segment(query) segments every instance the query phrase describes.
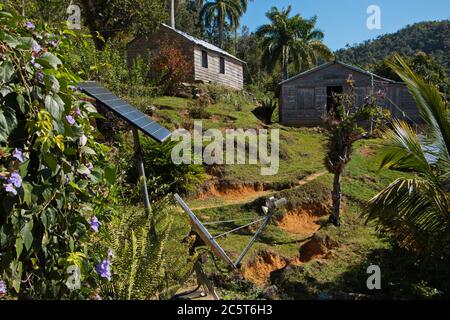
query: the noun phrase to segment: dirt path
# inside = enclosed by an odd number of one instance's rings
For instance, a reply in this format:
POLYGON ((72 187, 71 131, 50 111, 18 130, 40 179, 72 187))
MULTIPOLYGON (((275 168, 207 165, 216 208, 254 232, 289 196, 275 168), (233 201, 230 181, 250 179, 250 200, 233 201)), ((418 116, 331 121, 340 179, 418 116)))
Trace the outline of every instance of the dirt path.
MULTIPOLYGON (((232 192, 228 194, 224 194, 220 196, 211 196, 210 200, 219 200, 218 203, 213 203, 205 205, 201 205, 193 206, 192 209, 195 210, 207 209, 226 206, 228 205, 243 204, 251 202, 259 198, 264 196, 268 196, 276 192, 283 191, 281 190, 268 190, 260 191, 250 190, 252 191, 240 192, 232 192)), ((314 180, 327 173, 326 171, 321 171, 310 175, 298 181, 292 188, 304 185, 314 180)))

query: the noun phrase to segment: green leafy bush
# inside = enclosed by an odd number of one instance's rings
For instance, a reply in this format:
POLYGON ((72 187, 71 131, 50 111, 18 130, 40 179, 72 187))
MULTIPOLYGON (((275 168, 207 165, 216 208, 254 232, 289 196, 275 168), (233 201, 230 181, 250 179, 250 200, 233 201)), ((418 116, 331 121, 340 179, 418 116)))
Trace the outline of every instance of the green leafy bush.
POLYGON ((278 100, 276 99, 271 99, 267 98, 262 101, 260 106, 253 111, 254 114, 260 119, 266 123, 271 123, 272 121, 273 115, 278 106, 278 100))
POLYGON ((150 77, 150 64, 145 62, 143 58, 139 56, 129 66, 125 53, 127 48, 118 41, 111 41, 100 51, 96 50, 93 42, 91 38, 79 34, 71 33, 80 40, 74 43, 74 48, 67 52, 68 56, 67 62, 68 68, 82 77, 87 80, 94 80, 98 81, 117 94, 131 97, 152 95, 154 91, 150 77))
POLYGON ((34 24, 13 13, 1 11, 0 16, 0 226, 0 276, 6 284, 10 296, 22 298, 82 298, 90 296, 101 279, 95 271, 95 265, 103 258, 93 253, 90 243, 95 240, 95 232, 99 225, 96 216, 100 218, 108 213, 108 200, 109 187, 114 181, 114 169, 107 166, 108 147, 94 141, 95 129, 91 124, 98 115, 97 111, 76 89, 78 78, 65 67, 66 55, 73 45, 74 38, 66 31, 35 28, 34 24))
MULTIPOLYGON (((205 175, 203 166, 194 164, 174 164, 171 158, 172 149, 177 142, 168 141, 161 144, 154 141, 148 138, 142 138, 141 140, 144 162, 146 176, 149 193, 152 200, 159 199, 169 192, 185 193, 192 190, 193 188, 204 180, 205 175)), ((141 197, 140 189, 135 187, 139 180, 135 162, 133 144, 128 141, 124 136, 121 142, 121 154, 122 160, 118 170, 124 173, 122 179, 125 193, 129 193, 131 189, 132 196, 128 199, 135 199, 135 197, 141 197), (127 183, 130 187, 128 188, 124 187, 127 183)))
MULTIPOLYGON (((102 235, 106 241, 105 246, 112 248, 114 253, 112 258, 113 270, 113 282, 103 285, 100 294, 103 299, 107 298, 124 300, 135 299, 153 299, 160 295, 164 295, 167 290, 167 285, 172 286, 177 282, 172 273, 175 268, 188 269, 180 272, 183 274, 189 271, 193 266, 185 263, 176 267, 173 259, 169 260, 167 256, 173 256, 175 252, 168 247, 173 235, 174 223, 175 207, 171 206, 167 197, 152 204, 152 209, 150 215, 142 208, 134 207, 126 207, 119 214, 115 214, 102 235)), ((187 246, 178 242, 176 251, 187 255, 187 246)), ((186 258, 181 260, 186 263, 186 258)))
POLYGON ((198 98, 197 100, 191 101, 188 102, 189 110, 189 114, 190 118, 195 119, 209 119, 210 115, 207 109, 208 105, 208 102, 203 98, 198 98))

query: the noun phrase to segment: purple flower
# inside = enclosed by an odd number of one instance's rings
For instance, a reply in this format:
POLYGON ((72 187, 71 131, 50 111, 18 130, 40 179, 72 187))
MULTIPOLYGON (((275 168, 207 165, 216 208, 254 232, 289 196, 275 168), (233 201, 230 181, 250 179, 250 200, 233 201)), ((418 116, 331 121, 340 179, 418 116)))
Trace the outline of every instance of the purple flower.
POLYGON ((111 262, 109 259, 105 259, 96 267, 96 271, 100 277, 108 279, 110 282, 111 278, 111 262))
POLYGON ((6 192, 9 192, 13 194, 13 195, 17 195, 17 191, 16 190, 12 184, 6 184, 4 185, 6 192))
POLYGON ((99 293, 94 293, 92 296, 92 300, 102 300, 101 295, 100 297, 99 293))
POLYGON ((32 47, 31 50, 35 53, 37 54, 41 52, 42 51, 42 47, 36 42, 34 42, 32 47))
POLYGON ((76 116, 80 116, 81 115, 81 111, 77 106, 75 109, 75 114, 76 116))
POLYGON ((86 166, 88 170, 92 172, 92 171, 94 168, 93 164, 90 162, 86 165, 86 166))
POLYGON ((69 176, 65 175, 64 178, 64 185, 66 186, 70 183, 71 179, 70 180, 69 176))
POLYGON ((114 256, 115 258, 114 253, 112 249, 108 249, 108 254, 107 252, 108 257, 114 258, 114 256))
POLYGON ((71 126, 75 124, 75 120, 71 115, 67 115, 66 118, 66 119, 71 126))
POLYGON ((25 27, 28 29, 33 30, 35 29, 35 24, 34 26, 33 22, 29 21, 25 23, 25 27))
POLYGON ((59 42, 58 41, 54 40, 53 40, 49 42, 49 44, 56 48, 57 46, 58 48, 59 42))
POLYGON ((11 173, 10 178, 9 176, 8 182, 9 184, 13 184, 16 188, 20 188, 22 184, 22 179, 20 175, 16 170, 15 172, 11 173))
POLYGON ((38 69, 42 67, 41 65, 35 62, 35 58, 33 55, 31 58, 31 63, 34 67, 38 69))
POLYGON ((12 154, 12 156, 18 160, 22 163, 24 162, 24 159, 23 154, 21 150, 22 149, 18 149, 16 147, 12 154))
POLYGON ((7 290, 5 282, 2 280, 0 280, 0 297, 1 297, 7 294, 7 290))
POLYGON ((97 232, 99 231, 99 228, 101 224, 98 220, 96 216, 94 216, 90 219, 89 224, 90 226, 92 231, 97 232))
POLYGON ((44 83, 43 82, 44 76, 42 72, 38 71, 37 74, 37 79, 40 84, 44 83))

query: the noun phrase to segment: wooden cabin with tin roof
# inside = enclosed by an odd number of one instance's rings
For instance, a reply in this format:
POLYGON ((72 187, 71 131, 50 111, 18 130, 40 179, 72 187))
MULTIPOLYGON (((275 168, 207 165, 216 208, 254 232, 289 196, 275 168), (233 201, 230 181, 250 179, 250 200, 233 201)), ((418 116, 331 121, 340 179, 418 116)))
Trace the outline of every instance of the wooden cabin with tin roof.
POLYGON ((333 95, 349 91, 351 81, 353 85, 357 105, 361 105, 372 92, 382 92, 383 98, 379 101, 382 107, 388 109, 393 117, 405 120, 411 123, 420 123, 421 119, 416 103, 404 83, 387 79, 357 67, 337 61, 333 61, 319 66, 283 81, 279 84, 280 116, 280 122, 285 125, 296 126, 313 126, 322 124, 327 113, 333 106, 334 102, 333 95))
POLYGON ((188 82, 193 82, 200 81, 206 83, 215 83, 233 88, 239 90, 243 89, 244 78, 243 70, 245 62, 234 56, 222 49, 207 42, 164 24, 162 24, 160 28, 154 33, 146 36, 142 36, 135 39, 128 45, 127 52, 129 64, 139 55, 145 59, 149 54, 156 55, 161 43, 166 39, 171 42, 180 47, 188 62, 190 64, 191 70, 188 82))

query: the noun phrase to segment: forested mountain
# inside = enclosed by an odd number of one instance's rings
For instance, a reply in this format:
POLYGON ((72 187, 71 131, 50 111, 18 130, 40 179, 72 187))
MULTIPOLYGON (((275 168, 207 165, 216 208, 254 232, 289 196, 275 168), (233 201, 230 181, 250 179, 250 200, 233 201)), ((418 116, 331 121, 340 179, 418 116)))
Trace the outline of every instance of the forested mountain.
POLYGON ((336 58, 344 62, 355 64, 361 66, 366 66, 374 63, 379 60, 381 60, 395 52, 410 56, 416 54, 419 50, 428 54, 432 54, 438 62, 446 67, 448 72, 450 68, 450 20, 444 20, 438 21, 422 22, 407 26, 395 33, 383 35, 373 40, 369 40, 355 46, 339 50, 335 52, 336 58))

